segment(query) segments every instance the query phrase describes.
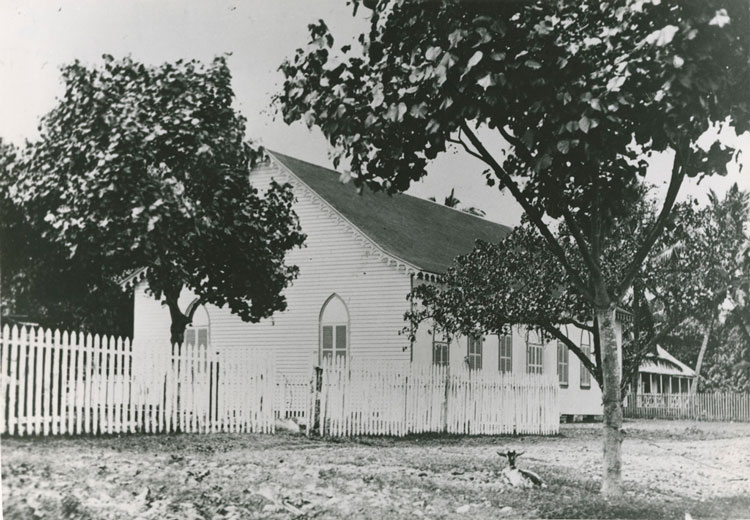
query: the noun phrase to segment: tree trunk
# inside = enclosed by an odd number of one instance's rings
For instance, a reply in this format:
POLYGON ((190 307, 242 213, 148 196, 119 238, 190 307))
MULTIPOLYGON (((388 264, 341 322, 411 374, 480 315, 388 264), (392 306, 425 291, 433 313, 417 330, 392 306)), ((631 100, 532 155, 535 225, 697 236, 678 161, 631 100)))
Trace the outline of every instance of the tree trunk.
POLYGON ((695 393, 697 387, 697 383, 700 378, 700 373, 702 368, 703 360, 705 355, 712 330, 713 329, 714 319, 712 318, 704 332, 702 343, 698 358, 696 364, 695 372, 696 374, 696 379, 695 383, 691 387, 691 393, 695 393))
POLYGON ((179 290, 176 294, 171 292, 168 294, 165 290, 165 299, 170 312, 171 321, 170 330, 170 338, 171 344, 182 344, 184 340, 184 333, 187 326, 192 321, 180 309, 178 304, 179 290))
POLYGON ((596 308, 596 315, 600 334, 602 366, 604 418, 604 452, 602 486, 601 490, 603 495, 614 497, 622 495, 621 453, 621 446, 623 438, 622 427, 623 418, 622 397, 620 383, 620 364, 615 327, 615 305, 610 305, 605 308, 596 308))

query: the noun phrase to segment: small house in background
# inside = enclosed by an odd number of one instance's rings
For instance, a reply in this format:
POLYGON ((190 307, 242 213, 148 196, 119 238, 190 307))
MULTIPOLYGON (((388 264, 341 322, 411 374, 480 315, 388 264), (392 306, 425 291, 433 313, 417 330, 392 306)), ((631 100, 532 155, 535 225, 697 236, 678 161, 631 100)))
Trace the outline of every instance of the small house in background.
MULTIPOLYGON (((340 182, 340 173, 271 151, 266 161, 250 171, 249 180, 261 190, 273 180, 291 185, 296 199, 294 208, 307 239, 303 248, 292 251, 285 261, 300 267, 299 277, 285 291, 287 309, 255 324, 245 323, 226 308, 198 304, 196 296, 184 290, 179 303, 183 309, 196 311, 185 336, 187 343, 206 344, 213 350, 263 348, 275 352, 278 375, 288 380, 309 379, 314 364, 327 357, 365 362, 414 363, 422 366, 445 365, 497 373, 546 374, 559 380, 561 415, 602 415, 601 391, 579 360, 564 347, 522 327, 513 327, 511 335, 476 337, 447 337, 429 323, 420 326, 412 343, 402 332, 410 303, 406 296, 417 284, 436 283, 456 257, 471 252, 477 239, 496 242, 505 238, 512 228, 451 208, 404 194, 365 193, 359 197, 353 184, 340 182)), ((141 270, 130 274, 124 282, 134 288, 134 331, 133 354, 146 364, 157 348, 169 349, 170 316, 168 310, 147 293, 145 273, 141 270)), ((564 330, 570 339, 591 356, 593 342, 589 333, 571 326, 564 330)))
POLYGON ((696 377, 695 371, 677 359, 661 346, 656 346, 656 352, 647 354, 639 369, 637 394, 644 396, 664 396, 686 394, 690 393, 696 377))

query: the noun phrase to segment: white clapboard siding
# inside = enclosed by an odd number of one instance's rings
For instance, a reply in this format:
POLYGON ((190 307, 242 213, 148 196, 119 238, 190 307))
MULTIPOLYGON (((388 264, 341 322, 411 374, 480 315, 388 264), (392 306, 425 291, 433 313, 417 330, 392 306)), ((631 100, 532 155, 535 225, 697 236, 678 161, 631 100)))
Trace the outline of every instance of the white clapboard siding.
POLYGON ((558 384, 556 378, 537 374, 504 374, 413 364, 394 364, 368 360, 364 362, 351 361, 342 358, 322 360, 318 402, 309 409, 319 408, 318 423, 320 434, 332 436, 371 435, 388 435, 403 436, 411 433, 440 432, 471 435, 504 434, 555 434, 559 432, 558 384))
POLYGON ((277 385, 275 357, 272 351, 255 349, 216 351, 204 346, 170 346, 152 345, 154 363, 135 363, 130 340, 104 336, 5 326, 0 334, 0 432, 13 435, 104 434, 175 432, 217 432, 221 431, 274 432, 274 420, 280 416, 292 416, 305 405, 299 405, 301 390, 277 385), (276 408, 278 392, 295 392, 294 413, 276 408))

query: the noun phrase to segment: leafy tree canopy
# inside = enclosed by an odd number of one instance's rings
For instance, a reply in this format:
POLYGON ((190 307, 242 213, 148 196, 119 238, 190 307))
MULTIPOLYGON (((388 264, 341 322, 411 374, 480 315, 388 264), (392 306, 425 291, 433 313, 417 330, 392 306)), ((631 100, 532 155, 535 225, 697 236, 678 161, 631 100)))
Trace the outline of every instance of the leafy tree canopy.
MULTIPOLYGON (((418 304, 406 315, 414 327, 430 318, 449 332, 468 335, 474 333, 503 333, 512 325, 519 324, 540 329, 548 336, 563 342, 584 364, 599 383, 603 384, 599 331, 594 325, 594 308, 577 291, 535 228, 525 222, 498 244, 479 242, 470 254, 457 258, 440 283, 420 285, 413 290, 411 296, 418 304), (560 329, 565 325, 573 325, 591 332, 594 338, 593 358, 589 358, 560 329)), ((747 194, 739 191, 735 185, 722 200, 712 194, 710 204, 702 209, 691 201, 676 206, 652 254, 643 265, 622 308, 632 317, 623 324, 623 388, 628 385, 646 355, 655 351, 656 344, 668 340, 683 327, 690 328, 695 321, 707 326, 729 297, 729 289, 736 286, 741 267, 736 265, 746 246, 745 224, 748 220, 747 194)), ((622 269, 623 258, 628 258, 637 246, 633 239, 639 228, 648 227, 657 218, 654 203, 643 198, 628 218, 618 219, 616 247, 606 249, 602 258, 608 278, 614 276, 622 269)), ((558 241, 567 248, 574 248, 574 239, 563 225, 557 234, 558 241)))
POLYGON ((35 220, 45 222, 43 237, 63 246, 72 261, 114 277, 134 268, 146 267, 149 287, 156 298, 164 298, 171 311, 173 341, 180 341, 185 325, 191 321, 176 304, 182 288, 187 286, 205 302, 228 307, 245 321, 256 321, 286 307, 281 291, 296 275, 297 267, 284 265, 284 254, 304 240, 291 206, 293 196, 288 186, 273 184, 264 195, 248 183, 248 169, 258 155, 245 140, 245 119, 232 108, 231 75, 224 58, 217 58, 207 66, 195 61, 168 63, 154 67, 105 55, 102 66, 88 67, 76 62, 62 69, 66 91, 54 109, 42 119, 40 140, 28 146, 18 167, 18 182, 10 189, 15 201, 35 220))

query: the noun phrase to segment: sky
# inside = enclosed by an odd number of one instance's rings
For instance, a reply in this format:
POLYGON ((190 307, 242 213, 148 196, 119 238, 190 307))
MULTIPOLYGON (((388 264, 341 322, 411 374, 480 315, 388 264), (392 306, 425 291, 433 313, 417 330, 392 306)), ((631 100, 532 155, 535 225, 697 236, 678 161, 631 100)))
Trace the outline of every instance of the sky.
MULTIPOLYGON (((0 5, 0 137, 18 144, 36 137, 39 118, 53 107, 57 96, 62 95, 59 67, 76 59, 86 64, 99 64, 104 53, 119 57, 129 55, 136 61, 153 64, 180 59, 210 60, 216 55, 231 53, 228 62, 232 72, 237 107, 248 120, 248 135, 270 149, 329 167, 327 143, 320 132, 310 131, 302 124, 287 126, 270 106, 273 93, 278 91, 282 82, 279 64, 307 41, 307 24, 324 19, 341 46, 367 28, 366 10, 362 8, 356 19, 345 0, 194 0, 186 1, 164 0, 33 0, 1 0, 0 5)), ((522 212, 511 196, 486 186, 482 174, 485 164, 455 148, 443 154, 430 164, 427 177, 411 187, 408 193, 424 198, 435 196, 440 201, 454 189, 463 206, 475 206, 485 211, 489 219, 510 225, 518 224, 522 212)), ((690 179, 683 188, 681 198, 696 197, 703 202, 710 188, 721 194, 735 181, 744 189, 750 191, 750 136, 745 135, 739 141, 744 152, 742 175, 735 164, 726 178, 712 177, 700 183, 690 179)), ((665 155, 652 159, 647 180, 663 190, 669 178, 671 158, 665 155)))

